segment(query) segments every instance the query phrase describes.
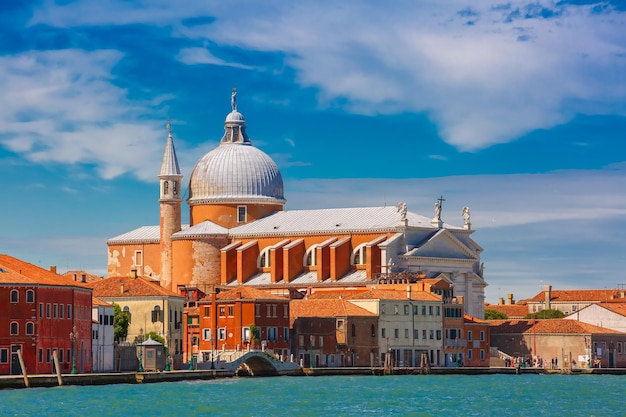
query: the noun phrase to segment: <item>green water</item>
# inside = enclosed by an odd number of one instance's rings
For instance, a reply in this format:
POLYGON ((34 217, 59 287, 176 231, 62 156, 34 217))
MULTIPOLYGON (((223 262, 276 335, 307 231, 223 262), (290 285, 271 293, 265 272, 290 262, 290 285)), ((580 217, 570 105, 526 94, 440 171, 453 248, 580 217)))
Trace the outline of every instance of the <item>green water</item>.
POLYGON ((515 416, 626 416, 625 394, 626 376, 598 375, 488 375, 470 376, 408 375, 392 376, 236 378, 219 380, 131 385, 116 385, 79 387, 71 386, 0 391, 0 416, 232 416, 515 416))

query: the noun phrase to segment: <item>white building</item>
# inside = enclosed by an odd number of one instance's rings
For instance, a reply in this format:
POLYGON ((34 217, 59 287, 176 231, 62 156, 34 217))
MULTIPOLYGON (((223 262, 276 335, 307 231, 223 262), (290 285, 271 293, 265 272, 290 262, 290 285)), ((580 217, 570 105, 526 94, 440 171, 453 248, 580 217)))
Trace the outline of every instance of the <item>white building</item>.
POLYGON ((93 372, 114 372, 114 306, 94 297, 92 303, 92 346, 93 372))

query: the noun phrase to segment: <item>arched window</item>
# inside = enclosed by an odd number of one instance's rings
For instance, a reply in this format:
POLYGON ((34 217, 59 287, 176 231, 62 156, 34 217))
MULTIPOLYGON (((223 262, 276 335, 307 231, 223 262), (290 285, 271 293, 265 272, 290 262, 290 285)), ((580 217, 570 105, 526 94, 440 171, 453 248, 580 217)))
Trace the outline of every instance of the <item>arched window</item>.
POLYGON ((18 290, 14 289, 10 291, 10 302, 13 303, 18 303, 19 301, 19 294, 18 290))
POLYGON ((167 195, 169 191, 169 181, 164 181, 163 186, 163 191, 164 195, 167 195))
POLYGON ((352 256, 352 264, 355 265, 365 265, 367 262, 367 244, 363 244, 354 249, 352 256))
POLYGON ((11 322, 10 325, 10 335, 18 335, 19 333, 19 326, 17 322, 11 322))
POLYGON ((172 186, 173 184, 173 192, 174 196, 178 195, 178 183, 177 181, 173 181, 172 186))
POLYGON ((271 255, 270 257, 271 246, 269 246, 262 250, 262 251, 259 256, 258 260, 257 265, 260 268, 267 268, 271 267, 271 255))
POLYGON ((374 324, 372 324, 371 327, 371 337, 375 337, 376 336, 376 332, 374 324))
POLYGON ((352 324, 351 327, 351 336, 354 337, 356 336, 356 329, 355 324, 352 324))
POLYGON ((153 310, 152 313, 152 322, 162 322, 163 320, 163 315, 159 305, 155 305, 153 310))
POLYGON ((304 266, 315 266, 317 265, 316 258, 317 249, 318 245, 313 245, 306 251, 304 259, 304 266))
POLYGON ((35 327, 33 322, 27 322, 26 325, 26 334, 29 335, 34 335, 35 331, 34 330, 35 327))
POLYGON ((124 306, 123 309, 123 313, 127 315, 128 319, 128 322, 131 323, 132 321, 132 316, 130 310, 128 306, 124 306))
POLYGON ((34 291, 32 290, 27 290, 26 293, 26 302, 29 303, 34 303, 35 301, 34 291))

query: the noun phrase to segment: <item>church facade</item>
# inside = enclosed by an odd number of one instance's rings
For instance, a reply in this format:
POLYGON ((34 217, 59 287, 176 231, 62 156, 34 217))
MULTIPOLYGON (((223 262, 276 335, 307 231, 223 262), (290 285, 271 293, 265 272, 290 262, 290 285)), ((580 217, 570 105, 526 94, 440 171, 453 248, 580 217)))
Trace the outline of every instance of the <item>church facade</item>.
POLYGON ((394 206, 299 210, 283 210, 285 202, 282 177, 277 165, 268 155, 253 146, 247 134, 244 117, 237 109, 236 92, 232 92, 231 111, 226 117, 224 134, 219 145, 199 159, 189 179, 187 204, 190 211, 190 225, 181 224, 182 196, 182 179, 170 127, 160 172, 160 225, 141 227, 107 240, 109 277, 128 275, 133 271, 159 281, 162 286, 173 291, 186 293, 195 288, 208 295, 217 288, 254 287, 285 295, 316 290, 391 285, 421 285, 425 281, 445 281, 453 290, 442 296, 464 296, 466 313, 482 318, 485 286, 480 256, 483 249, 471 238, 472 232, 468 207, 463 210, 463 226, 453 226, 441 220, 441 199, 436 201, 433 218, 410 212, 404 202, 394 206))

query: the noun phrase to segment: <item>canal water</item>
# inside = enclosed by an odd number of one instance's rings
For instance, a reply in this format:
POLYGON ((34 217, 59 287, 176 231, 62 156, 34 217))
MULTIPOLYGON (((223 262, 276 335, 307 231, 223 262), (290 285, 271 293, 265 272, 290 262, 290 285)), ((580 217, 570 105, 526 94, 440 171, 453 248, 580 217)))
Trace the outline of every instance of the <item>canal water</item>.
POLYGON ((132 385, 70 386, 0 391, 0 416, 196 416, 444 416, 625 416, 626 376, 602 375, 406 375, 402 376, 345 376, 242 378, 132 385))

